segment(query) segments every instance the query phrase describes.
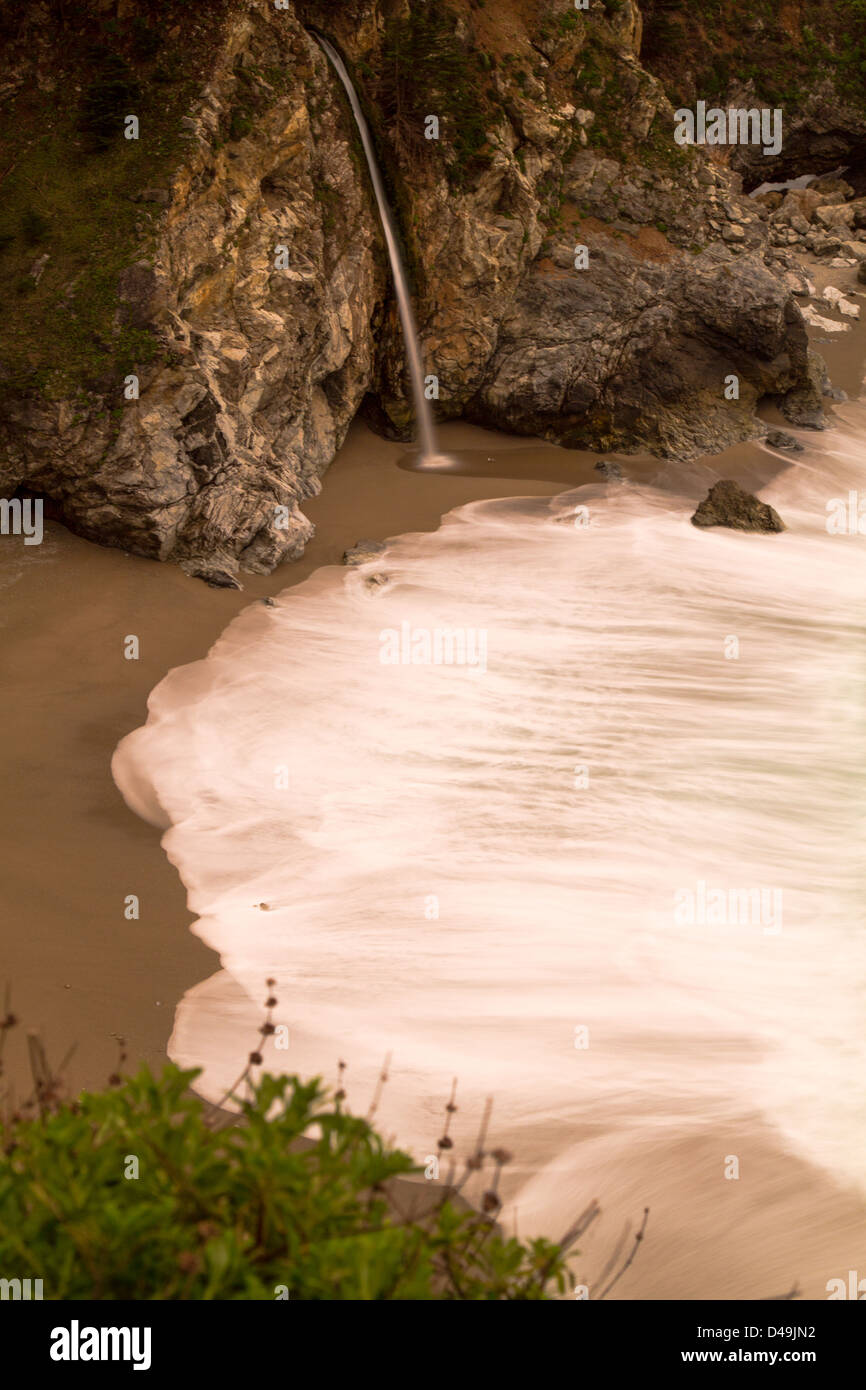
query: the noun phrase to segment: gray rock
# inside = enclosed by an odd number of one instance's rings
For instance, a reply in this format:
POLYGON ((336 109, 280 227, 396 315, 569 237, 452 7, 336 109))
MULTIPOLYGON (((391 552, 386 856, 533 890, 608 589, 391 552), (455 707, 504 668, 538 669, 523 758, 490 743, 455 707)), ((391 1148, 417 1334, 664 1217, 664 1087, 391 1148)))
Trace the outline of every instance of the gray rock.
POLYGON ((343 553, 343 564, 349 566, 358 566, 380 557, 387 550, 385 544, 374 540, 362 539, 343 553))
POLYGON ((211 587, 242 590, 243 586, 237 578, 237 563, 231 559, 223 560, 213 557, 188 558, 181 562, 180 568, 191 577, 201 579, 211 587))
POLYGON ((356 162, 354 128, 343 96, 317 46, 292 14, 235 12, 198 99, 181 125, 200 137, 186 143, 167 184, 171 202, 164 208, 146 187, 140 207, 152 207, 151 245, 134 255, 116 283, 118 327, 145 331, 157 347, 152 360, 138 367, 139 399, 125 399, 122 379, 96 383, 90 401, 9 398, 0 425, 0 459, 7 459, 15 486, 28 485, 59 501, 63 522, 80 535, 152 558, 174 561, 215 584, 236 583, 236 570, 262 574, 301 554, 314 529, 301 511, 332 459, 373 380, 376 339, 386 281, 378 220, 366 176, 356 162), (238 95, 234 56, 242 51, 258 73, 272 68, 292 75, 278 91, 261 84, 254 132, 231 147, 238 157, 229 163, 220 147, 217 112, 230 110, 238 95), (288 270, 274 268, 275 244, 288 246, 288 270))
POLYGON ((636 262, 627 249, 601 237, 590 246, 592 275, 572 271, 573 243, 555 242, 547 258, 534 265, 503 313, 496 346, 480 388, 464 412, 475 422, 552 439, 569 447, 633 452, 637 449, 684 460, 715 452, 762 432, 753 414, 759 398, 777 395, 784 412, 791 401, 791 422, 819 428, 823 420, 819 385, 812 371, 805 322, 788 290, 755 254, 745 253, 736 261, 720 244, 685 258, 636 262), (731 372, 740 378, 739 401, 726 401, 722 384, 731 372))
POLYGON ((841 236, 835 235, 828 236, 824 235, 818 235, 813 245, 810 249, 813 249, 815 254, 820 257, 832 257, 837 255, 843 247, 844 242, 841 236))
POLYGON ((843 229, 852 227, 854 223, 854 210, 850 204, 829 204, 817 208, 815 212, 815 219, 820 225, 829 230, 843 229))
POLYGON ((783 276, 784 283, 795 296, 801 298, 811 298, 815 293, 815 285, 801 268, 788 269, 783 276))
POLYGON ((772 448, 794 452, 804 452, 804 446, 793 436, 779 430, 769 431, 765 441, 772 448))
POLYGON ((832 197, 838 200, 843 200, 851 197, 854 193, 854 188, 838 175, 825 174, 812 181, 808 186, 808 192, 813 193, 819 193, 824 197, 832 197))
POLYGON ((607 481, 623 481, 623 475, 621 467, 616 461, 602 459, 595 463, 594 467, 607 481))
POLYGON ((807 361, 806 382, 786 394, 779 402, 780 411, 788 422, 796 427, 823 430, 827 424, 822 405, 822 382, 824 374, 824 365, 822 359, 810 348, 807 352, 807 361))
POLYGON ((719 526, 743 531, 773 533, 784 531, 784 524, 774 509, 743 489, 734 480, 721 480, 711 488, 706 499, 700 504, 691 519, 693 525, 703 528, 719 526))

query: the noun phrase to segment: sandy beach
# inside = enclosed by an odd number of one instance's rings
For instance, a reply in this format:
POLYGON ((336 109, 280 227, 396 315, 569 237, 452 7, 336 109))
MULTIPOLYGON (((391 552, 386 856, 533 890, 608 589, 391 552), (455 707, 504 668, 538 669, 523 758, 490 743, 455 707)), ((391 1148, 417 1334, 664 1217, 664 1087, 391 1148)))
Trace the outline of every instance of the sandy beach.
MULTIPOLYGON (((74 1086, 99 1085, 114 1067, 117 1033, 128 1038, 130 1063, 162 1061, 178 998, 217 966, 216 960, 190 932, 182 886, 160 847, 158 835, 128 812, 111 778, 109 763, 117 742, 145 719, 147 695, 170 668, 200 659, 232 619, 251 602, 301 582, 322 565, 340 564, 344 550, 361 537, 380 539, 406 531, 435 529, 443 512, 469 501, 496 496, 549 495, 591 477, 593 459, 529 441, 496 437, 463 425, 444 430, 446 444, 475 454, 480 476, 429 476, 402 469, 406 446, 383 441, 358 424, 326 477, 324 491, 306 506, 318 532, 301 560, 266 577, 245 576, 243 592, 210 588, 177 569, 91 544, 48 521, 42 547, 25 547, 14 537, 0 551, 5 666, 2 694, 4 784, 10 789, 2 814, 8 866, 3 881, 4 916, 15 925, 2 974, 10 983, 15 1011, 26 1026, 39 1028, 55 1062, 76 1044, 68 1075, 74 1086), (130 893, 140 897, 140 919, 126 920, 123 903, 130 893), (488 471, 493 447, 510 462, 499 478, 488 471), (124 637, 139 637, 140 659, 124 659, 124 637)), ((22 1085, 23 1048, 9 1048, 8 1073, 22 1085)))
MULTIPOLYGON (((595 456, 456 424, 442 429, 443 445, 459 454, 464 472, 432 475, 413 471, 405 445, 384 441, 358 423, 326 476, 322 493, 305 505, 317 532, 302 558, 268 576, 244 576, 244 591, 211 588, 170 566, 91 544, 50 521, 40 548, 11 537, 0 552, 4 670, 1 698, 3 781, 12 791, 1 810, 8 865, 2 886, 4 916, 17 925, 3 970, 21 1023, 39 1029, 55 1062, 76 1044, 68 1078, 74 1086, 99 1085, 114 1067, 117 1034, 128 1039, 130 1060, 162 1061, 179 996, 216 967, 216 960, 187 929, 191 920, 182 886, 160 847, 158 834, 129 813, 110 776, 110 758, 119 740, 145 720, 147 696, 170 668, 202 658, 227 625, 247 604, 301 583, 321 566, 341 564, 343 552, 358 540, 436 528, 444 512, 473 500, 520 495, 548 496, 596 478, 595 456), (125 918, 125 899, 133 893, 141 900, 138 921, 125 918), (124 638, 139 637, 139 660, 124 659, 124 638)), ((719 465, 753 487, 776 472, 779 459, 747 444, 720 456, 719 465)), ((660 461, 634 455, 620 460, 627 475, 652 476, 664 467, 660 461)), ((27 1083, 22 1049, 10 1049, 7 1070, 18 1085, 27 1083)))
MULTIPOLYGON (((22 1025, 39 1029, 54 1062, 76 1045, 67 1073, 70 1088, 100 1085, 115 1066, 117 1034, 128 1039, 129 1067, 161 1065, 179 998, 218 969, 217 958, 192 933, 182 885, 160 846, 158 833, 129 813, 112 781, 108 765, 118 740, 145 720, 147 695, 170 668, 199 659, 245 605, 300 583, 321 566, 340 564, 343 551, 357 540, 436 528, 443 513, 466 502, 492 497, 547 496, 597 478, 595 457, 456 424, 442 429, 442 448, 460 456, 461 472, 432 475, 415 472, 404 445, 382 441, 357 423, 325 479, 324 492, 304 507, 318 531, 302 560, 267 577, 246 576, 244 592, 209 588, 176 569, 91 544, 48 522, 43 546, 27 550, 12 537, 0 555, 4 676, 2 694, 5 871, 2 884, 3 912, 11 927, 3 974, 22 1025), (124 639, 131 634, 139 639, 140 659, 124 660, 124 639), (140 900, 140 918, 128 921, 123 906, 131 893, 140 900)), ((855 1267, 866 1231, 863 1199, 786 1151, 757 1115, 736 1132, 666 1136, 651 1129, 636 1137, 627 1161, 613 1157, 605 1134, 589 1134, 573 1180, 575 1211, 597 1196, 605 1214, 584 1242, 586 1279, 595 1280, 629 1221, 633 1232, 644 1206, 652 1207, 648 1242, 615 1296, 647 1298, 757 1298, 784 1295, 794 1283, 806 1297, 825 1297, 825 1282, 855 1267), (722 1182, 722 1157, 737 1152, 747 1181, 722 1182)), ((743 445, 707 463, 717 473, 757 488, 785 464, 757 446, 743 445)), ((821 344, 836 383, 854 396, 863 376, 863 331, 821 344)), ((24 1048, 19 1034, 8 1051, 7 1071, 17 1088, 25 1088, 24 1048)), ((659 460, 620 459, 627 476, 653 477, 665 468, 659 460)), ((847 271, 832 280, 848 284, 847 271)))

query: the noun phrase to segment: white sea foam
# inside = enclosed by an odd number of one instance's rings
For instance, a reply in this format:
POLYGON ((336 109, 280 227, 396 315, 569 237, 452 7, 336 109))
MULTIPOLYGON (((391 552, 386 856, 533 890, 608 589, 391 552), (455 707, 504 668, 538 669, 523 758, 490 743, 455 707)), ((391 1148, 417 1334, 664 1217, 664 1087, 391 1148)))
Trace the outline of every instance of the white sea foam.
POLYGON ((474 503, 447 515, 437 533, 405 535, 361 569, 329 569, 235 620, 204 662, 171 672, 152 694, 147 725, 120 744, 113 772, 131 807, 168 828, 163 844, 187 886, 198 929, 229 973, 189 993, 178 1014, 171 1055, 207 1067, 202 1087, 214 1097, 238 1074, 238 1023, 253 1040, 270 974, 292 1042, 268 1066, 334 1077, 337 1057, 347 1060, 351 1099, 363 1110, 385 1053, 394 1056, 380 1124, 419 1156, 434 1152, 451 1078, 459 1077, 458 1147, 469 1148, 486 1095, 495 1096, 494 1138, 518 1153, 511 1186, 523 1188, 524 1228, 560 1226, 558 1183, 589 1125, 630 1136, 647 1127, 685 1129, 758 1113, 801 1153, 844 1179, 863 1181, 866 966, 863 931, 866 702, 866 538, 827 535, 827 500, 863 486, 866 409, 848 404, 843 426, 817 438, 763 492, 789 526, 781 535, 696 530, 688 519, 707 484, 684 472, 681 490, 594 484, 556 498, 474 503), (487 633, 486 666, 380 661, 381 632, 462 629, 487 633), (684 922, 675 895, 709 890, 779 893, 781 931, 748 917, 684 922))

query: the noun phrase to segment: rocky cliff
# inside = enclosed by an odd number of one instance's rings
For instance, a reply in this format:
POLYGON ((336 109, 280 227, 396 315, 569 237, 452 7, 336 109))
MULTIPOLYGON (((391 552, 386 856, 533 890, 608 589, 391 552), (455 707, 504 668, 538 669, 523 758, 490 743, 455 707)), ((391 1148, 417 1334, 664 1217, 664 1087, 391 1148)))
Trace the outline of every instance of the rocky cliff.
MULTIPOLYGON (((857 192, 866 193, 866 0, 669 0, 640 0, 645 25, 641 61, 662 80, 676 106, 690 106, 702 98, 715 105, 780 107, 785 115, 785 146, 773 164, 773 178, 780 181, 803 173, 826 173, 843 164, 851 166, 857 192)), ((747 189, 765 180, 767 162, 758 148, 742 145, 730 150, 730 166, 743 175, 747 189)))
POLYGON ((435 6, 401 0, 259 4, 222 0, 201 17, 182 4, 95 0, 73 6, 55 0, 2 20, 18 74, 0 87, 2 121, 0 271, 13 321, 0 349, 0 490, 42 493, 71 528, 92 539, 174 562, 214 582, 234 583, 239 570, 264 571, 301 551, 311 530, 302 512, 359 409, 382 433, 406 438, 411 430, 402 345, 375 208, 348 106, 310 30, 326 31, 342 48, 366 105, 403 236, 428 373, 437 379, 436 412, 573 444, 692 457, 756 433, 755 403, 771 395, 795 424, 821 425, 820 375, 794 295, 798 278, 770 208, 742 196, 742 173, 673 140, 673 109, 661 78, 641 64, 642 17, 634 0, 594 0, 586 12, 563 0, 448 0, 435 6), (129 114, 139 119, 138 139, 124 138, 129 114), (738 377, 739 400, 725 397, 729 377, 738 377))

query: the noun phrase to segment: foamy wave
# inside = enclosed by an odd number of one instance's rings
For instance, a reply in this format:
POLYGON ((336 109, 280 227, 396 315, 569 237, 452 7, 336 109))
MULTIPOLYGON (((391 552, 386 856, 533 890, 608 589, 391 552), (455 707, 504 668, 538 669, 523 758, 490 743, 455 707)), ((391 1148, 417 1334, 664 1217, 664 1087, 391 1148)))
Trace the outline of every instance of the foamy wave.
MULTIPOLYGON (((807 1156, 844 1178, 862 1179, 864 948, 864 598, 863 539, 827 534, 825 502, 863 481, 863 409, 848 406, 846 426, 828 434, 762 492, 789 525, 780 536, 697 531, 688 521, 703 485, 683 480, 679 490, 592 485, 554 499, 475 503, 448 515, 437 532, 397 538, 383 559, 351 571, 331 569, 238 617, 204 661, 171 673, 152 694, 147 725, 119 745, 113 773, 134 811, 170 825, 163 844, 186 884, 198 927, 248 1001, 223 976, 191 992, 180 1008, 171 1053, 206 1067, 204 1090, 219 1095, 238 1071, 237 1037, 256 1034, 265 977, 274 975, 292 1045, 267 1065, 331 1076, 344 1056, 359 1109, 365 1105, 385 1053, 394 1056, 380 1123, 419 1155, 433 1153, 452 1076, 460 1081, 458 1140, 470 1146, 485 1096, 494 1094, 496 1139, 521 1153, 515 1186, 555 1163, 591 1125, 698 1125, 758 1110, 807 1156), (484 634, 485 666, 454 656, 454 632, 484 634), (451 632, 451 660, 435 661, 435 633, 451 632), (384 632, 398 633, 396 661, 382 661, 384 632)), ((532 1183, 539 1225, 558 1224, 555 1185, 541 1199, 532 1183)))

